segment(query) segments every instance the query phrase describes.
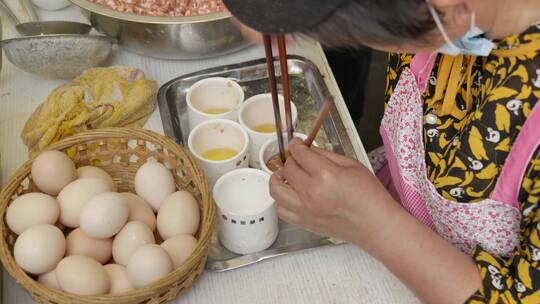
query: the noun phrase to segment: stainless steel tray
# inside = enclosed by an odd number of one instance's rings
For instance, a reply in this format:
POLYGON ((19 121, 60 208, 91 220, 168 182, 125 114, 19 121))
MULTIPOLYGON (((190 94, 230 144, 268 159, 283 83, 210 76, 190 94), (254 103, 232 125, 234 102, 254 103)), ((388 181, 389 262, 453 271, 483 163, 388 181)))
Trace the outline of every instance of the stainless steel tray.
MULTIPOLYGON (((189 133, 185 97, 189 87, 197 81, 209 77, 226 77, 236 81, 244 88, 246 99, 257 94, 269 92, 269 87, 265 59, 260 59, 237 64, 213 68, 181 76, 170 81, 162 86, 158 93, 158 101, 165 134, 180 144, 186 143, 189 133)), ((226 271, 249 265, 267 259, 298 251, 320 247, 343 244, 343 241, 317 235, 293 225, 280 221, 280 233, 275 243, 268 249, 258 253, 241 256, 233 253, 222 247, 217 238, 217 232, 214 233, 206 267, 213 271, 226 271)), ((304 58, 297 56, 288 56, 288 63, 291 85, 291 95, 292 100, 298 108, 299 116, 299 132, 308 133, 328 90, 321 74, 313 63, 304 58)), ((316 138, 316 142, 322 147, 350 157, 357 158, 339 113, 334 109, 316 138)), ((279 62, 276 60, 276 70, 279 71, 279 62)))

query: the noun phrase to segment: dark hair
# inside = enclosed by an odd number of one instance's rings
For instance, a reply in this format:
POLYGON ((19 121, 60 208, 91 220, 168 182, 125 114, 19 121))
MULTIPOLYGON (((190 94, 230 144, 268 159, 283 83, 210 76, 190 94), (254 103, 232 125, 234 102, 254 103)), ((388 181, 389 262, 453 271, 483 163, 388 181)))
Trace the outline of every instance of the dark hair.
POLYGON ((304 32, 303 34, 319 41, 326 46, 335 47, 356 47, 369 43, 384 45, 400 45, 406 42, 415 41, 421 41, 426 38, 426 34, 436 27, 427 7, 426 0, 350 0, 346 2, 323 22, 311 29, 304 32))

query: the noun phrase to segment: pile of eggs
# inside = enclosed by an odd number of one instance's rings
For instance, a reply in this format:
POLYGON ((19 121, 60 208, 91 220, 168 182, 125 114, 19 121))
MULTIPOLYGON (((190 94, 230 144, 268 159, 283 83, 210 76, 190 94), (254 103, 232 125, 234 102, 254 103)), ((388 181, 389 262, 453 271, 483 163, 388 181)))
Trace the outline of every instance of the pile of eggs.
POLYGON ((172 173, 159 162, 148 162, 138 169, 134 182, 136 193, 118 193, 116 184, 108 173, 97 167, 88 166, 77 168, 67 155, 58 151, 46 151, 36 158, 31 167, 32 180, 41 192, 27 193, 16 198, 9 206, 6 212, 6 224, 18 236, 15 242, 13 252, 16 263, 27 273, 46 286, 79 295, 95 295, 124 293, 150 284, 162 278, 180 266, 191 256, 197 245, 196 235, 200 221, 200 211, 197 201, 189 192, 177 191, 172 173), (164 240, 158 245, 158 240, 164 240))

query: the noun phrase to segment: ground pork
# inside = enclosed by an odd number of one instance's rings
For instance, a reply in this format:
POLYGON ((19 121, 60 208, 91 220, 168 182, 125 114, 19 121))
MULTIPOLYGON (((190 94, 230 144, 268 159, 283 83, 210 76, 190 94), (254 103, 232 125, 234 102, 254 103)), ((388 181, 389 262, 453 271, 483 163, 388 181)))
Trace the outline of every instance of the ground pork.
POLYGON ((121 12, 152 16, 194 16, 210 14, 211 13, 222 12, 226 10, 225 6, 221 0, 88 0, 94 3, 102 5, 121 12))

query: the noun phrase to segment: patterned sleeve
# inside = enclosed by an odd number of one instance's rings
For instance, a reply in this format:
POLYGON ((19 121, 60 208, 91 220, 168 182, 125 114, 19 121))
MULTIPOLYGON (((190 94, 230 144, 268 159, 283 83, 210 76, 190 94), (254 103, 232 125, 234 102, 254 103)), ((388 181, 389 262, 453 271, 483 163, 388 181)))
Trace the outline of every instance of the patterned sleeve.
POLYGON ((521 240, 512 257, 506 258, 492 255, 478 247, 473 256, 479 270, 484 286, 472 296, 466 303, 472 304, 489 303, 540 303, 540 210, 537 205, 540 200, 540 149, 538 149, 527 171, 526 177, 523 182, 520 198, 522 214, 521 231, 521 240))

